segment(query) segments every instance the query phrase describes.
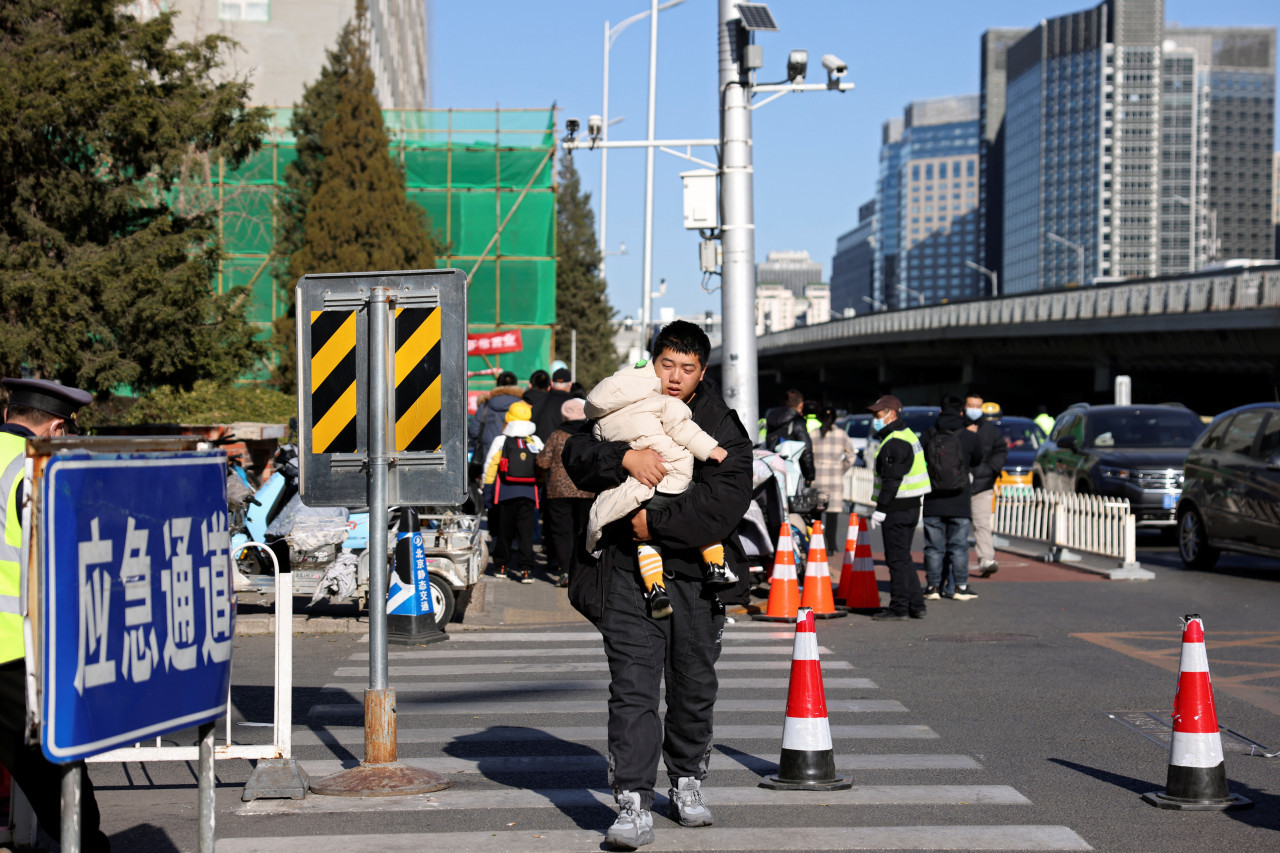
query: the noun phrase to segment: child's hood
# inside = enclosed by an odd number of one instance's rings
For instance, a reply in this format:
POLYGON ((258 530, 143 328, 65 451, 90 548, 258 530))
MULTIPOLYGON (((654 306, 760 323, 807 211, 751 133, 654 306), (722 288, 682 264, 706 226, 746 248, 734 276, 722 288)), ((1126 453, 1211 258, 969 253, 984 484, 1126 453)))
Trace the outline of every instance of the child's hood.
POLYGON ((535 434, 535 426, 531 421, 525 420, 520 420, 516 421, 510 421, 505 424, 502 435, 516 437, 526 437, 535 434))
POLYGON ((649 363, 641 362, 634 366, 624 367, 611 376, 601 381, 588 395, 585 407, 585 412, 588 418, 599 418, 625 407, 641 399, 662 393, 661 381, 649 363))

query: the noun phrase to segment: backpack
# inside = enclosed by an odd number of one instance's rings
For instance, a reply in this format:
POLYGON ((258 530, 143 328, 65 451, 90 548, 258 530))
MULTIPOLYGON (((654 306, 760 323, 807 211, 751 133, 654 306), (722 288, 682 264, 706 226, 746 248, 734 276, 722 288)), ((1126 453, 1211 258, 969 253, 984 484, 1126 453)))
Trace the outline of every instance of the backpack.
POLYGON ((961 491, 969 482, 969 471, 959 432, 942 432, 934 429, 929 435, 923 449, 932 489, 936 492, 961 491))
POLYGON ((509 436, 505 438, 498 467, 498 477, 505 483, 532 484, 536 482, 536 471, 535 454, 528 448, 525 437, 509 436))

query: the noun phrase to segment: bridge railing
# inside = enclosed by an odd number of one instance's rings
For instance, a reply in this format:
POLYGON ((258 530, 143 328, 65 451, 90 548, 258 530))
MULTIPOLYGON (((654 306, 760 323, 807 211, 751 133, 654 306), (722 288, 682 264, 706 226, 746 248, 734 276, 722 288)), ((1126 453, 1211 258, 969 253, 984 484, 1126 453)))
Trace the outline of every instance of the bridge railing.
POLYGON ((1280 307, 1280 268, 1238 268, 1189 278, 1144 281, 1020 295, 875 313, 767 334, 758 339, 761 351, 862 337, 965 327, 995 326, 1158 315, 1174 315, 1280 307))

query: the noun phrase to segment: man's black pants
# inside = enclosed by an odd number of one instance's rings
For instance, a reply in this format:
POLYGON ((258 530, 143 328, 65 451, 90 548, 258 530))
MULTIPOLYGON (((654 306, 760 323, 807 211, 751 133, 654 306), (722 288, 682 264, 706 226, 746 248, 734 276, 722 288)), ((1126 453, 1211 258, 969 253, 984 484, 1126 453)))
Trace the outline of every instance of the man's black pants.
POLYGON ((714 592, 706 592, 700 579, 667 576, 666 589, 672 601, 673 613, 665 619, 653 620, 648 614, 644 587, 633 560, 620 560, 615 567, 598 628, 602 633, 611 673, 608 723, 609 783, 615 795, 625 790, 640 794, 642 809, 652 808, 659 754, 664 758, 673 787, 680 777, 706 778, 711 745, 714 707, 718 683, 714 666, 720 654, 725 613, 714 592), (666 678, 666 718, 659 716, 660 687, 666 678))
POLYGON ((568 573, 573 566, 576 544, 584 539, 592 498, 549 498, 542 504, 544 523, 544 540, 548 546, 549 565, 558 565, 562 573, 568 573))
MULTIPOLYGON (((39 746, 28 746, 22 741, 25 715, 25 663, 19 660, 0 665, 0 760, 32 804, 41 828, 55 840, 60 840, 61 824, 61 783, 64 768, 47 760, 39 746)), ((89 775, 82 767, 81 836, 81 849, 87 853, 107 853, 110 849, 109 841, 100 829, 100 814, 89 775)))
POLYGON ((901 615, 924 612, 926 608, 917 570, 911 555, 911 543, 920 515, 920 507, 912 509, 888 512, 881 526, 885 558, 890 574, 890 597, 889 610, 901 615))

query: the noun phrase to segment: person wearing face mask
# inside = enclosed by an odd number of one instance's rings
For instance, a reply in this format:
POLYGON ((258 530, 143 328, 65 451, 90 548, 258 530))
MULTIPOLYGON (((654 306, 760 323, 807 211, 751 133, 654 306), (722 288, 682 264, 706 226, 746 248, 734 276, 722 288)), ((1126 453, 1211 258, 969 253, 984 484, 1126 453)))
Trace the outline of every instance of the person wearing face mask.
MULTIPOLYGON (((57 841, 60 835, 62 767, 47 760, 39 745, 27 745, 25 738, 27 704, 25 650, 21 593, 23 586, 19 562, 21 545, 21 511, 25 454, 28 439, 57 438, 76 433, 75 416, 78 409, 91 401, 91 394, 47 380, 6 378, 1 381, 10 395, 0 430, 0 494, 3 498, 0 531, 4 548, 0 548, 0 760, 29 799, 42 828, 57 841)), ((110 842, 100 828, 100 815, 90 778, 82 766, 81 813, 81 850, 96 853, 110 850, 110 842)))
POLYGON ((1007 459, 1008 449, 1004 438, 997 427, 983 416, 983 397, 972 392, 965 398, 965 415, 969 422, 967 429, 976 434, 983 461, 972 468, 971 501, 971 526, 978 558, 978 576, 985 579, 998 571, 992 537, 993 489, 1007 459))
POLYGON ((872 436, 879 442, 874 459, 874 483, 872 499, 876 506, 869 525, 881 528, 885 558, 890 574, 890 602, 888 607, 871 617, 877 621, 895 621, 925 617, 926 607, 917 571, 911 555, 911 541, 921 513, 921 499, 932 490, 922 445, 915 433, 899 419, 903 404, 896 396, 884 395, 867 407, 873 413, 872 436))

